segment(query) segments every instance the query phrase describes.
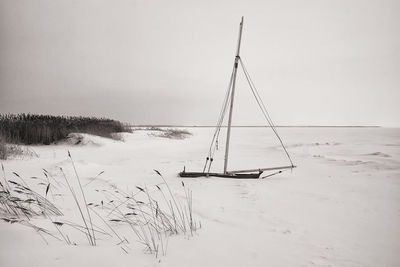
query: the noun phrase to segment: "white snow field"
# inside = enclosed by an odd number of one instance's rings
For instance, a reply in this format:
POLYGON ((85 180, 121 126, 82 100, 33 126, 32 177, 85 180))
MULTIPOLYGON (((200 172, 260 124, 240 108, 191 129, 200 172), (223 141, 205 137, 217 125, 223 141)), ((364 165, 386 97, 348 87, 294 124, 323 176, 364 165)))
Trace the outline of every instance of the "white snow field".
MULTIPOLYGON (((150 190, 163 181, 152 169, 160 171, 179 200, 184 198, 181 181, 193 192, 193 214, 202 227, 193 235, 174 235, 168 239, 166 256, 143 253, 144 249, 127 225, 110 222, 114 230, 130 242, 124 246, 127 252, 122 249, 116 236, 98 234, 97 247, 90 246, 84 234, 69 228, 65 225, 61 227, 77 245, 69 245, 46 234, 39 235, 35 230, 21 223, 10 223, 0 220, 0 266, 97 266, 324 266, 394 266, 400 266, 400 129, 382 128, 277 128, 298 168, 265 179, 245 180, 218 178, 179 178, 177 174, 186 166, 186 171, 202 171, 214 128, 185 128, 193 134, 185 139, 171 139, 157 136, 158 131, 137 130, 130 134, 124 134, 124 141, 117 141, 83 134, 85 142, 75 145, 70 142, 56 145, 31 147, 40 157, 27 157, 3 161, 6 178, 18 182, 15 172, 23 178, 26 183, 44 196, 47 184, 39 182, 45 179, 42 168, 46 169, 56 181, 64 181, 59 167, 62 167, 69 180, 75 181, 74 171, 67 151, 70 151, 80 177, 85 190, 87 202, 96 203, 109 201, 101 191, 119 188, 127 191, 138 192, 136 186, 146 187, 150 190), (105 172, 93 180, 101 171, 105 172)), ((282 150, 268 128, 233 128, 229 169, 257 168, 284 165, 288 163, 282 150)), ((83 225, 70 193, 66 189, 58 196, 56 187, 46 196, 65 214, 61 218, 53 217, 54 220, 67 220, 83 225)), ((223 131, 212 170, 221 172, 224 147, 223 131)), ((47 219, 38 216, 30 222, 45 228, 56 237, 60 235, 47 219)), ((101 228, 111 232, 102 222, 93 218, 101 228)))

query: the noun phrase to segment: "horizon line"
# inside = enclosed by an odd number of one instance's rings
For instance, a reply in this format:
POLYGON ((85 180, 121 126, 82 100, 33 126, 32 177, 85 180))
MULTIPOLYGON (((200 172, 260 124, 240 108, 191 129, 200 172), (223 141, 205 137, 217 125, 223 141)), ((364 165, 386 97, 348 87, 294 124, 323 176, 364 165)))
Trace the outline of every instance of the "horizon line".
MULTIPOLYGON (((384 126, 374 125, 276 125, 273 127, 280 128, 381 128, 384 126)), ((127 124, 131 127, 173 127, 202 128, 206 128, 217 127, 214 125, 188 125, 168 124, 127 124)), ((242 128, 246 127, 253 128, 269 128, 272 126, 266 125, 233 125, 230 127, 238 128, 242 128)), ((229 127, 225 125, 220 127, 224 128, 229 127)), ((397 128, 395 127, 387 127, 390 128, 397 128)))

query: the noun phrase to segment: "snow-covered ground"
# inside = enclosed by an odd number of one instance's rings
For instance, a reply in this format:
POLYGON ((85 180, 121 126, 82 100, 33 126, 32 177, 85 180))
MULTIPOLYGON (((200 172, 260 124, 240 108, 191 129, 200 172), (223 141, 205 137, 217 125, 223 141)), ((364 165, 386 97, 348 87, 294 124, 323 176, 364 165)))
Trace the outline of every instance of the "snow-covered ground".
MULTIPOLYGON (((176 174, 186 166, 186 171, 202 171, 213 128, 187 128, 193 135, 185 139, 170 139, 157 136, 157 132, 138 130, 130 134, 124 134, 124 142, 84 135, 87 142, 76 145, 69 143, 47 146, 31 147, 39 156, 3 161, 6 177, 10 179, 17 179, 13 173, 17 173, 33 188, 44 195, 47 185, 29 177, 45 179, 42 168, 46 169, 56 180, 63 181, 59 167, 63 168, 66 176, 75 179, 71 161, 66 151, 70 151, 83 184, 91 183, 84 187, 88 202, 98 203, 104 197, 98 191, 117 187, 129 191, 137 191, 136 186, 152 188, 162 181, 153 169, 161 172, 179 200, 184 197, 181 181, 193 191, 194 215, 202 227, 191 237, 180 235, 170 237, 166 257, 143 253, 143 247, 136 241, 132 231, 122 225, 114 224, 115 229, 129 240, 125 254, 114 237, 101 236, 96 247, 89 246, 88 241, 78 234, 70 234, 77 246, 67 244, 50 237, 45 237, 48 244, 31 228, 22 224, 0 221, 0 266, 237 266, 400 266, 400 129, 378 128, 278 128, 297 168, 265 179, 243 180, 212 178, 181 179, 176 174), (93 176, 105 172, 93 181, 93 176)), ((229 169, 255 168, 281 165, 287 165, 287 160, 269 129, 257 128, 234 128, 232 132, 232 143, 229 169)), ((63 218, 82 223, 69 193, 64 191, 62 196, 47 196, 64 214, 63 218)), ((224 144, 222 137, 212 170, 221 171, 224 144)), ((45 227, 43 219, 37 218, 32 222, 45 227)), ((56 228, 47 225, 50 232, 57 236, 56 228)))

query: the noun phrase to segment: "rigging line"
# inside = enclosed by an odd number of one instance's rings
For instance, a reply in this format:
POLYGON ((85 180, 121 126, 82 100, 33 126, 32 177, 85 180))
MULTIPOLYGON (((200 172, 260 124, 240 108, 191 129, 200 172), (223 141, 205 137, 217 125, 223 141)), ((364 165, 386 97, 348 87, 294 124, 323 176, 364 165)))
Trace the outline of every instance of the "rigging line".
POLYGON ((228 103, 230 98, 230 94, 233 78, 233 69, 232 71, 230 79, 230 80, 226 93, 223 103, 222 109, 221 109, 219 118, 216 126, 212 140, 210 146, 209 152, 209 156, 213 155, 212 154, 212 148, 217 136, 219 135, 220 127, 222 123, 226 112, 227 106, 228 103))
MULTIPOLYGON (((212 155, 214 154, 217 144, 219 136, 221 129, 222 124, 227 110, 228 104, 231 100, 231 93, 230 95, 231 90, 228 90, 229 95, 224 104, 224 108, 220 118, 219 123, 218 123, 216 132, 215 143, 214 149, 212 155)), ((228 88, 231 89, 231 88, 232 87, 228 88)))
MULTIPOLYGON (((223 110, 221 113, 219 123, 218 121, 215 137, 212 144, 212 146, 215 140, 215 143, 212 151, 212 153, 210 148, 210 156, 212 159, 218 146, 218 141, 221 130, 221 127, 223 123, 228 106, 231 100, 231 92, 233 81, 233 70, 232 73, 231 78, 227 92, 227 94, 225 98, 223 110)), ((210 162, 210 166, 211 164, 213 162, 210 162)))
POLYGON ((248 76, 251 83, 258 97, 259 98, 262 105, 268 117, 271 122, 271 123, 275 128, 275 125, 272 119, 269 114, 268 110, 267 110, 265 105, 262 100, 262 98, 261 98, 257 89, 254 84, 254 83, 251 78, 246 68, 245 67, 243 62, 242 61, 242 66, 245 71, 246 71, 247 75, 248 76))
POLYGON ((229 96, 230 98, 230 92, 232 84, 233 76, 233 71, 232 71, 229 84, 227 89, 223 104, 223 106, 220 112, 219 121, 218 119, 216 130, 217 130, 222 123, 226 108, 228 101, 229 96))
POLYGON ((208 171, 208 173, 211 167, 212 161, 213 154, 214 155, 217 144, 221 125, 222 125, 223 121, 226 112, 228 101, 229 103, 230 96, 231 86, 232 88, 233 76, 234 69, 233 67, 232 72, 230 78, 229 84, 225 95, 222 107, 213 136, 210 146, 208 156, 206 157, 206 161, 204 165, 203 172, 204 173, 207 167, 208 162, 209 164, 208 171), (214 149, 213 150, 213 146, 214 144, 214 149), (215 146, 214 143, 215 141, 215 146))
POLYGON ((293 166, 293 163, 291 158, 286 148, 283 143, 283 142, 276 129, 271 119, 261 98, 258 93, 258 92, 251 79, 249 74, 242 61, 240 60, 241 61, 241 65, 244 72, 247 80, 248 80, 250 87, 252 90, 253 94, 256 98, 257 102, 263 112, 264 116, 267 120, 271 127, 271 128, 277 137, 281 144, 281 145, 285 152, 292 166, 293 166), (256 96, 255 92, 257 93, 258 97, 259 100, 257 100, 257 96, 256 96), (269 117, 269 121, 268 119, 267 117, 269 117), (260 104, 261 102, 261 106, 260 104), (264 111, 263 109, 264 107, 264 111))
POLYGON ((268 110, 266 109, 265 105, 262 100, 262 99, 259 94, 257 89, 254 84, 254 83, 251 78, 246 68, 245 67, 243 62, 241 62, 242 67, 245 72, 246 72, 249 79, 248 81, 250 82, 254 90, 257 95, 258 99, 259 98, 262 105, 266 114, 268 117, 272 125, 275 127, 275 125, 272 119, 269 114, 268 110))
MULTIPOLYGON (((216 143, 219 136, 220 128, 222 124, 226 111, 227 107, 227 103, 228 103, 230 98, 228 95, 228 97, 224 102, 223 110, 222 111, 218 122, 216 127, 212 141, 210 145, 209 154, 209 155, 211 158, 213 154, 212 149, 214 146, 214 151, 215 151, 216 143)), ((230 90, 229 89, 227 93, 229 94, 230 90)))
POLYGON ((264 104, 257 91, 256 88, 252 82, 250 76, 247 71, 241 59, 242 58, 239 58, 242 68, 250 87, 253 94, 264 116, 268 122, 279 141, 287 156, 292 166, 293 166, 293 163, 291 158, 286 148, 283 143, 282 139, 281 138, 277 132, 274 125, 273 125, 272 121, 269 116, 264 104), (256 90, 257 94, 255 92, 256 90))
POLYGON ((263 113, 264 117, 265 116, 268 123, 272 128, 273 124, 273 123, 270 117, 266 115, 267 111, 263 109, 263 108, 261 104, 261 98, 258 96, 257 96, 253 86, 250 82, 251 81, 247 71, 244 67, 243 63, 241 62, 242 67, 247 80, 249 84, 250 88, 252 91, 253 95, 255 98, 260 108, 263 113))
POLYGON ((221 110, 219 123, 218 124, 218 128, 219 130, 221 125, 222 125, 227 108, 229 102, 230 102, 232 86, 234 77, 234 69, 233 67, 232 72, 230 78, 230 79, 226 93, 225 97, 224 106, 222 110, 221 110))
POLYGON ((293 166, 293 163, 290 156, 287 151, 285 146, 284 145, 282 140, 277 132, 277 131, 270 117, 268 115, 269 119, 269 121, 267 117, 268 113, 265 106, 254 85, 254 83, 252 83, 250 76, 245 67, 242 61, 241 63, 242 67, 248 80, 249 84, 254 96, 255 96, 258 104, 263 112, 263 114, 269 123, 271 127, 271 128, 277 137, 281 144, 281 145, 285 152, 292 166, 293 166), (258 100, 257 101, 257 96, 258 96, 258 100))
POLYGON ((241 63, 243 70, 247 76, 246 75, 246 79, 248 76, 248 82, 252 84, 249 86, 252 86, 256 93, 258 98, 259 98, 262 105, 272 125, 275 127, 275 124, 274 124, 272 119, 269 114, 269 113, 264 104, 261 97, 260 96, 257 89, 256 88, 253 81, 252 80, 246 68, 245 67, 243 62, 241 60, 241 63))
POLYGON ((222 124, 226 113, 227 107, 231 97, 230 96, 231 83, 233 82, 230 82, 230 87, 228 88, 227 95, 227 99, 225 99, 224 104, 223 110, 222 110, 220 118, 217 124, 215 133, 214 134, 213 139, 211 143, 209 151, 209 155, 207 158, 203 171, 204 172, 208 163, 209 164, 207 173, 208 172, 209 174, 213 159, 214 155, 218 145, 218 140, 222 124))

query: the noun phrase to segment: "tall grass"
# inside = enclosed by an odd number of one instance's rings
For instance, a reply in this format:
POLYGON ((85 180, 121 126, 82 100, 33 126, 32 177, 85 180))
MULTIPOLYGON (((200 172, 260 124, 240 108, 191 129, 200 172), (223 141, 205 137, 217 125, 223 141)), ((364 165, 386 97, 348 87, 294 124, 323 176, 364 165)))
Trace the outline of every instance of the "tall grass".
MULTIPOLYGON (((48 243, 45 237, 46 235, 70 245, 77 245, 77 241, 70 237, 71 231, 80 233, 77 237, 81 236, 86 238, 89 245, 94 246, 98 245, 97 239, 104 242, 104 237, 110 237, 117 240, 117 244, 125 253, 129 253, 130 246, 137 243, 129 241, 136 241, 143 246, 145 252, 152 253, 157 257, 161 255, 166 255, 170 236, 181 234, 188 237, 193 235, 202 225, 194 218, 192 191, 181 182, 183 193, 178 197, 172 190, 166 180, 159 171, 155 171, 162 181, 154 186, 136 186, 134 190, 122 190, 115 186, 106 189, 96 190, 102 197, 100 202, 90 202, 86 195, 88 189, 83 186, 73 159, 68 151, 68 156, 72 166, 72 172, 76 177, 75 183, 60 166, 60 180, 43 168, 44 179, 37 177, 29 177, 39 181, 45 188, 42 195, 36 192, 28 185, 22 176, 15 172, 12 173, 14 179, 7 179, 3 164, 1 166, 2 175, 0 181, 0 219, 10 223, 19 223, 31 227, 48 243), (72 222, 63 217, 56 218, 64 213, 50 201, 48 195, 53 197, 53 202, 58 199, 53 196, 60 192, 65 196, 65 192, 69 192, 76 207, 74 213, 79 214, 81 222, 72 222), (37 226, 30 220, 35 217, 41 217, 46 220, 55 228, 56 232, 37 226), (127 225, 131 231, 125 229, 123 234, 119 233, 122 225, 127 225), (104 225, 107 230, 102 229, 99 225, 104 225), (60 182, 62 177, 65 182, 60 182)), ((71 236, 77 238, 76 234, 71 236)))
POLYGON ((184 194, 180 201, 175 195, 167 182, 160 172, 154 171, 162 178, 162 183, 156 185, 150 188, 146 186, 136 186, 136 192, 128 192, 118 189, 112 191, 102 191, 108 201, 104 208, 109 211, 105 217, 109 218, 109 221, 116 224, 126 224, 131 228, 139 243, 143 245, 146 252, 152 253, 156 255, 166 255, 168 245, 168 241, 171 235, 182 234, 186 236, 192 236, 200 227, 200 223, 195 220, 193 213, 193 204, 192 193, 190 189, 186 188, 184 183, 182 183, 184 194))
POLYGON ((18 220, 22 217, 29 221, 31 219, 36 216, 47 215, 59 216, 63 214, 56 206, 40 194, 30 188, 21 176, 15 172, 13 173, 15 177, 19 178, 20 182, 12 179, 7 179, 3 164, 1 164, 2 175, 2 179, 0 183, 0 214, 6 214, 2 219, 6 221, 18 220))
POLYGON ((121 132, 131 132, 130 127, 118 121, 104 118, 86 117, 53 116, 49 115, 23 114, 0 114, 0 135, 7 143, 32 144, 49 144, 66 138, 68 134, 73 132, 86 133, 112 138, 112 133, 121 132))

